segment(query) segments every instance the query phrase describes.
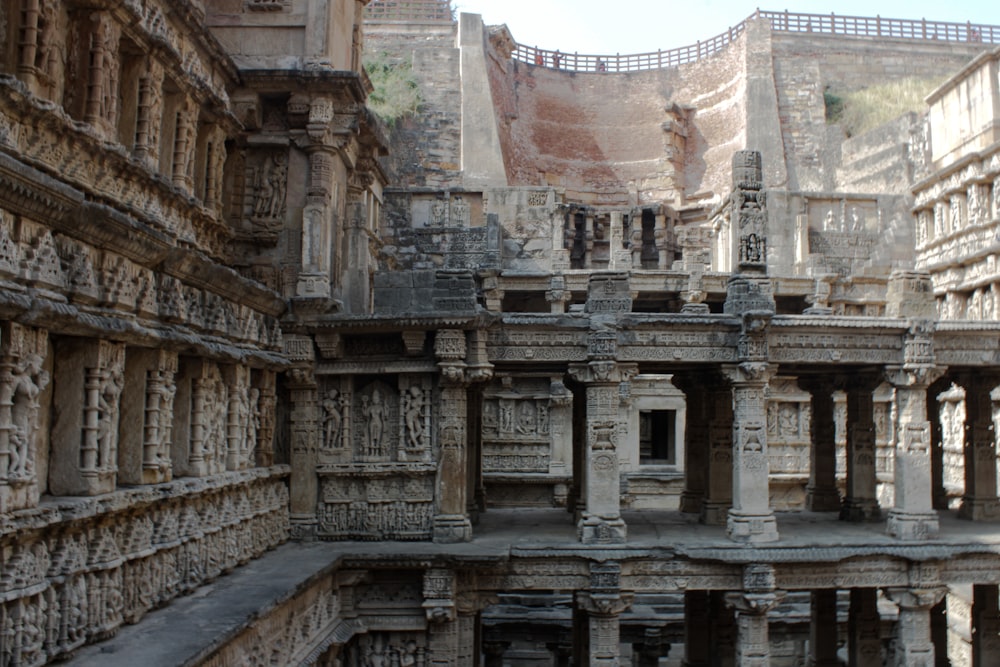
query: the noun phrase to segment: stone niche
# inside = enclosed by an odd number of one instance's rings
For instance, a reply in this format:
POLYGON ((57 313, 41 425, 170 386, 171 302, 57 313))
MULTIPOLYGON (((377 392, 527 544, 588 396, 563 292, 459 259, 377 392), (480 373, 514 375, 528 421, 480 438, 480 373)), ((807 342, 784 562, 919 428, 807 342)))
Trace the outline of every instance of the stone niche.
POLYGON ((630 384, 630 399, 619 422, 627 426, 618 436, 619 454, 627 482, 627 499, 631 509, 678 509, 679 497, 683 490, 686 411, 685 395, 673 385, 671 375, 643 374, 635 377, 630 384))
POLYGON ((429 539, 432 522, 436 466, 433 462, 432 446, 434 394, 431 375, 402 374, 397 376, 339 376, 325 378, 320 385, 318 420, 319 442, 318 458, 321 489, 319 514, 321 536, 331 539, 429 539))
POLYGON ((508 507, 543 506, 564 506, 572 476, 571 461, 572 431, 572 398, 559 376, 536 375, 532 376, 501 376, 494 381, 484 394, 482 412, 482 471, 489 505, 508 507))
POLYGON ((810 262, 816 269, 841 275, 851 275, 857 273, 860 267, 871 259, 878 243, 882 226, 881 213, 877 201, 873 199, 844 198, 809 199, 805 205, 808 222, 807 252, 810 262))
POLYGON ((798 387, 794 379, 778 377, 771 381, 766 413, 768 454, 770 470, 770 504, 778 510, 802 509, 805 503, 805 492, 810 473, 811 425, 811 395, 798 387))

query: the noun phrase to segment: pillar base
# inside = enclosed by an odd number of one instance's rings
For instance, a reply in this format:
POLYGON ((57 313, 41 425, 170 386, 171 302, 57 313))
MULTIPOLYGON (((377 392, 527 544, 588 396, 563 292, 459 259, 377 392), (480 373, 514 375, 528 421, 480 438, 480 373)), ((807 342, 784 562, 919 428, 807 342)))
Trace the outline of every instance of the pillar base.
POLYGON ((979 521, 984 520, 995 520, 1000 519, 1000 500, 996 499, 978 499, 965 496, 962 501, 958 514, 960 518, 979 521))
POLYGON ((436 515, 433 520, 432 537, 434 543, 453 543, 466 542, 472 540, 472 527, 470 519, 463 515, 436 515))
POLYGON ((290 514, 289 519, 290 539, 300 541, 315 541, 317 537, 318 522, 317 517, 313 514, 290 514))
POLYGON ((708 525, 717 525, 722 526, 727 524, 727 518, 732 504, 728 502, 722 503, 706 501, 702 504, 701 513, 701 523, 708 525))
POLYGON ((936 513, 910 513, 891 509, 887 518, 887 534, 901 540, 921 540, 936 537, 939 531, 939 521, 936 513))
POLYGON ((810 511, 823 512, 835 512, 841 510, 842 501, 839 493, 836 488, 821 488, 807 487, 807 506, 810 511))
POLYGON ((773 514, 744 514, 730 509, 727 521, 727 534, 730 539, 738 542, 753 543, 761 543, 774 542, 780 540, 777 528, 776 520, 773 514))
POLYGON ((861 500, 848 498, 844 500, 840 513, 840 519, 855 522, 876 522, 882 520, 881 511, 875 499, 865 499, 861 500))
POLYGON ((704 504, 704 498, 703 494, 698 494, 686 492, 681 494, 679 505, 680 512, 687 513, 697 514, 702 511, 704 504))
POLYGON ((577 525, 580 542, 586 544, 624 544, 627 540, 627 528, 625 523, 620 517, 615 519, 605 519, 598 516, 589 515, 585 513, 577 525))

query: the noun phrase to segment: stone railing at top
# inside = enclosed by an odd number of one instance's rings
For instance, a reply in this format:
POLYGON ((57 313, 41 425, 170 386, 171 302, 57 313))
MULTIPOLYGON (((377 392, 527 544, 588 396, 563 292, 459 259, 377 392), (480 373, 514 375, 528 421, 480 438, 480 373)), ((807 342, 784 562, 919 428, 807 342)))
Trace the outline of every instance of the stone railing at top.
POLYGON ((450 23, 455 20, 450 0, 374 0, 365 8, 364 17, 365 22, 389 22, 450 23))
POLYGON ((965 23, 952 23, 936 21, 847 16, 764 11, 759 10, 745 20, 714 37, 688 46, 646 53, 622 55, 601 55, 566 53, 517 44, 513 54, 514 58, 524 63, 571 71, 594 72, 624 72, 667 68, 697 61, 716 53, 733 41, 745 30, 747 21, 758 18, 769 20, 772 30, 779 32, 830 34, 856 37, 904 39, 995 44, 1000 43, 1000 26, 965 23))

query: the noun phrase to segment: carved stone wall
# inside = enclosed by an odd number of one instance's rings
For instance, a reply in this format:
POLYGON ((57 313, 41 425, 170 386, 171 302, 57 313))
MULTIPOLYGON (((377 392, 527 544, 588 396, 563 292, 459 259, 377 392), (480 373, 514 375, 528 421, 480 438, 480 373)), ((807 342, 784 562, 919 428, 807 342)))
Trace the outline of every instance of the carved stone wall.
POLYGON ((14 528, 0 537, 0 622, 4 630, 3 652, 10 664, 39 665, 69 655, 80 645, 112 636, 122 623, 136 623, 146 613, 285 542, 288 535, 287 468, 279 467, 240 473, 210 480, 190 479, 114 493, 97 502, 83 502, 71 513, 64 513, 55 505, 45 507, 39 518, 13 518, 14 528))

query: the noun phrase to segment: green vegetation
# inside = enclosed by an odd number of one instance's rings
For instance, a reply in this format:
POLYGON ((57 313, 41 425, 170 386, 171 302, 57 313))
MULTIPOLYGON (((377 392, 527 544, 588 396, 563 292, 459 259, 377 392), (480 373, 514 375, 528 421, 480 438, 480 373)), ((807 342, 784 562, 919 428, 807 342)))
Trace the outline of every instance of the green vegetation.
POLYGON ((408 62, 395 60, 385 51, 375 54, 369 54, 364 61, 364 65, 373 86, 373 92, 368 96, 367 104, 370 109, 389 126, 406 116, 417 112, 422 101, 418 82, 408 62))
POLYGON ((910 77, 901 80, 852 91, 833 91, 828 88, 824 93, 827 123, 840 123, 848 137, 864 133, 880 125, 911 111, 922 111, 925 107, 924 98, 941 83, 941 79, 931 79, 910 77))

